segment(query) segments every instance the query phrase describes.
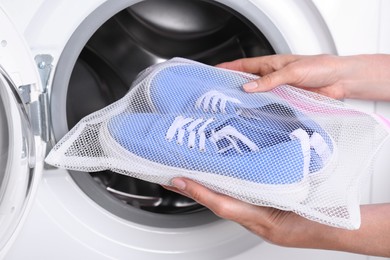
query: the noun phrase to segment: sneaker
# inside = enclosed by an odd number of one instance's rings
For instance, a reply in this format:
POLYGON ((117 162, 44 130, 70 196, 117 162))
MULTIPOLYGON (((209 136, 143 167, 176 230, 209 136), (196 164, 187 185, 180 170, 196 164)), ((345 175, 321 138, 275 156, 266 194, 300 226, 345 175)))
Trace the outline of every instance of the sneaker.
POLYGON ((251 124, 235 115, 229 114, 218 114, 206 117, 202 114, 179 115, 147 113, 123 113, 111 119, 104 128, 103 136, 105 147, 111 148, 110 154, 127 162, 139 162, 142 167, 128 163, 122 166, 127 169, 118 169, 124 171, 138 171, 142 168, 143 174, 170 178, 177 176, 185 176, 205 182, 219 177, 221 189, 232 182, 244 189, 248 189, 260 196, 268 196, 263 192, 287 192, 286 187, 294 194, 299 194, 299 200, 303 200, 308 190, 308 186, 306 178, 309 172, 310 160, 311 139, 304 129, 298 129, 291 133, 276 130, 251 124))
POLYGON ((140 76, 136 81, 138 83, 148 77, 149 79, 139 86, 148 97, 148 105, 152 108, 152 112, 165 113, 186 112, 190 113, 195 110, 199 112, 212 113, 235 113, 238 108, 251 108, 260 106, 275 102, 270 94, 264 93, 261 102, 251 94, 246 93, 241 90, 242 85, 258 77, 250 74, 238 72, 233 72, 229 70, 213 67, 197 62, 178 58, 174 58, 168 62, 155 65, 146 72, 142 72, 140 76))
POLYGON ((316 147, 311 149, 312 158, 309 172, 317 172, 322 169, 331 156, 334 147, 331 139, 321 127, 300 112, 293 108, 284 100, 280 98, 274 93, 249 94, 242 91, 241 86, 245 83, 256 78, 254 75, 217 68, 193 61, 181 58, 175 58, 167 62, 157 64, 141 73, 136 82, 146 81, 138 86, 137 92, 134 96, 144 95, 143 104, 148 104, 148 112, 165 113, 190 113, 219 114, 235 114, 254 124, 272 126, 272 129, 276 129, 290 133, 298 129, 303 129, 311 136, 315 131, 318 141, 316 147))

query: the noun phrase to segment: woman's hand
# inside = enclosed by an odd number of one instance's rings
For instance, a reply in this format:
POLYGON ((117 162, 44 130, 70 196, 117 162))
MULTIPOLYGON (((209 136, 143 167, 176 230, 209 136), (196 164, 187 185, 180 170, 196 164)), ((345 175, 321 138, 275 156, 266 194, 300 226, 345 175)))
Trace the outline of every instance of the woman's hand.
POLYGON ((272 208, 252 205, 224 195, 216 193, 191 180, 183 178, 176 178, 172 180, 172 186, 165 186, 165 188, 179 193, 193 199, 208 208, 221 218, 231 220, 240 224, 255 234, 272 243, 283 246, 292 247, 325 249, 351 252, 363 254, 385 256, 390 257, 390 204, 384 204, 366 205, 361 207, 362 224, 359 230, 348 230, 332 227, 315 222, 309 220, 289 211, 284 211, 272 208))
POLYGON ((176 192, 193 199, 199 203, 205 206, 215 213, 219 217, 237 222, 252 232, 266 240, 279 245, 290 246, 298 246, 302 243, 299 241, 305 237, 293 235, 300 233, 307 228, 307 220, 297 215, 292 212, 284 211, 268 207, 262 207, 248 204, 231 197, 216 193, 191 180, 185 179, 174 179, 173 182, 174 187, 168 186, 164 186, 165 188, 176 192))
MULTIPOLYGON (((212 191, 193 181, 183 178, 176 178, 172 180, 172 185, 166 188, 191 198, 208 208, 220 217, 237 222, 255 234, 272 243, 284 246, 293 247, 326 249, 390 257, 390 204, 377 204, 361 206, 361 226, 359 230, 346 230, 325 225, 309 220, 289 211, 284 211, 272 208, 253 205, 238 200, 212 191)), ((299 55, 276 55, 242 59, 217 65, 218 67, 251 73, 258 74, 261 78, 244 86, 244 90, 248 92, 257 92, 268 91, 282 84, 287 84, 322 94, 336 99, 351 98, 382 100, 390 100, 390 55, 377 55, 359 55, 342 57, 329 55, 303 56, 299 55)))
POLYGON ((338 56, 328 55, 315 55, 311 56, 295 55, 275 55, 241 59, 216 65, 218 67, 252 73, 262 77, 257 80, 244 85, 244 90, 248 92, 259 92, 268 91, 282 84, 287 84, 322 94, 337 99, 350 98, 380 100, 390 100, 390 55, 373 54, 373 55, 338 56))

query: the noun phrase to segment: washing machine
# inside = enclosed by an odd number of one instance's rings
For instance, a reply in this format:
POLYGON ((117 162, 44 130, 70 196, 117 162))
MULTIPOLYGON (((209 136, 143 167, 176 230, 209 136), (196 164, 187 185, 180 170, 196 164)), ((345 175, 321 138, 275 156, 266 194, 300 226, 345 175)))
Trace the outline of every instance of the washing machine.
MULTIPOLYGON (((237 58, 282 53, 312 54, 325 53, 344 55, 363 53, 390 52, 389 16, 390 2, 378 0, 289 0, 143 0, 0 0, 0 160, 1 164, 0 173, 0 256, 4 259, 199 259, 301 259, 376 259, 368 256, 322 250, 285 248, 270 244, 235 223, 218 218, 205 208, 189 199, 166 190, 157 185, 111 172, 77 172, 54 168, 44 164, 43 159, 53 145, 84 116, 119 99, 126 93, 139 72, 150 65, 178 56, 196 60, 212 65, 237 58)), ((390 194, 387 188, 390 178, 386 173, 390 167, 386 156, 390 151, 390 144, 385 144, 373 166, 370 182, 362 188, 362 203, 390 202, 390 194)), ((345 100, 364 109, 390 117, 390 108, 387 103, 345 100)))

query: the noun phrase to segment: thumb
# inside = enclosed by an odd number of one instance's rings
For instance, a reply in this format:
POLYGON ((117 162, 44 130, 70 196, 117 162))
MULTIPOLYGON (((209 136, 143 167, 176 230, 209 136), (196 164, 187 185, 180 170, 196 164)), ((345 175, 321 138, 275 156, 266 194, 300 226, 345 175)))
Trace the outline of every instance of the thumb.
POLYGON ((279 70, 266 75, 254 81, 249 82, 243 85, 243 89, 247 92, 264 92, 269 91, 280 85, 288 83, 288 80, 283 72, 283 70, 279 70))

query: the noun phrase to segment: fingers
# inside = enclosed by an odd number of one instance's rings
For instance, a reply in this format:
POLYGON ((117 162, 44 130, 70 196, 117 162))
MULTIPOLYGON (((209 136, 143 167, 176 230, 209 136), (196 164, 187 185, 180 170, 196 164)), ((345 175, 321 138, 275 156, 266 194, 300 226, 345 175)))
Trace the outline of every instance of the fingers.
POLYGON ((261 75, 263 75, 271 72, 275 70, 273 63, 272 58, 267 56, 267 58, 261 57, 251 58, 239 59, 234 61, 228 62, 223 63, 216 65, 216 67, 233 70, 250 73, 261 75))
POLYGON ((297 60, 304 57, 298 55, 270 55, 266 56, 256 57, 250 58, 246 58, 235 60, 230 62, 226 62, 216 65, 216 67, 233 70, 256 74, 262 76, 271 73, 284 67, 288 64, 297 60))
POLYGON ((269 91, 278 86, 284 84, 290 84, 292 83, 289 77, 289 74, 285 73, 285 69, 284 71, 283 69, 266 75, 260 78, 255 81, 250 82, 243 85, 243 89, 247 92, 264 92, 269 91))
POLYGON ((250 73, 256 74, 262 77, 254 81, 248 83, 243 86, 244 90, 248 92, 260 92, 269 91, 278 86, 284 84, 289 84, 294 83, 294 78, 295 74, 290 73, 294 72, 289 69, 291 63, 304 58, 303 56, 295 55, 272 55, 268 56, 264 56, 260 57, 250 58, 241 59, 230 62, 220 63, 217 67, 234 70, 250 73))
POLYGON ((200 204, 208 208, 212 211, 217 215, 223 218, 236 221, 241 222, 240 217, 241 214, 236 214, 239 212, 243 212, 243 207, 253 207, 253 206, 242 202, 230 197, 220 194, 216 193, 197 183, 193 181, 187 179, 181 178, 174 178, 172 182, 173 187, 166 187, 170 190, 179 192, 181 194, 191 198, 196 201, 200 204))
MULTIPOLYGON (((250 231, 270 241, 273 236, 269 236, 273 234, 272 230, 277 230, 277 224, 285 222, 286 216, 292 214, 289 212, 283 212, 273 208, 257 206, 241 201, 231 197, 216 193, 193 181, 183 178, 174 178, 171 183, 172 183, 173 187, 166 187, 173 191, 177 191, 182 194, 193 199, 204 206, 208 208, 218 216, 225 219, 231 220, 238 223, 250 231)), ((279 237, 283 237, 283 233, 279 237)))
POLYGON ((172 185, 180 192, 182 192, 196 201, 212 210, 217 208, 218 204, 214 201, 220 201, 224 204, 228 198, 216 193, 193 181, 186 179, 180 178, 176 178, 172 180, 172 185))
POLYGON ((162 187, 168 190, 175 192, 184 196, 189 197, 188 194, 185 193, 179 189, 176 188, 172 186, 162 185, 162 187))

